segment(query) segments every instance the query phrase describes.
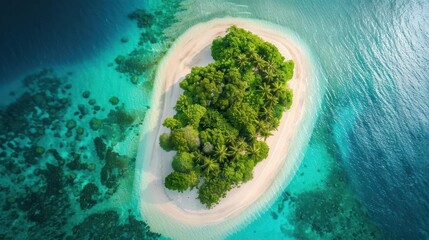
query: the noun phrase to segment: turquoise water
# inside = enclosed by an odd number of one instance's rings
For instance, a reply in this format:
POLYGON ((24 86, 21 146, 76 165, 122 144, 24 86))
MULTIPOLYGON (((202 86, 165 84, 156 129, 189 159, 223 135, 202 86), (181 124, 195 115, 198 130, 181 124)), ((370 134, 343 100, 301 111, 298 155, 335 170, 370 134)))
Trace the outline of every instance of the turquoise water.
POLYGON ((139 214, 133 180, 139 126, 143 123, 151 93, 151 77, 158 61, 175 38, 195 23, 223 16, 257 18, 281 25, 296 33, 308 46, 321 74, 324 95, 317 122, 300 167, 294 178, 271 206, 253 221, 230 235, 229 239, 367 239, 382 238, 405 239, 429 239, 429 181, 428 149, 429 137, 429 84, 426 76, 429 71, 429 4, 425 1, 318 1, 314 0, 298 1, 164 1, 110 3, 77 1, 70 6, 47 1, 23 12, 22 1, 3 9, 0 26, 7 37, 1 43, 1 107, 0 196, 2 213, 0 239, 78 238, 103 239, 158 238, 146 228, 139 214), (142 28, 126 16, 137 8, 143 8, 156 17, 148 19, 142 28), (43 72, 32 77, 32 82, 25 87, 19 85, 20 78, 39 72, 41 68, 51 68, 53 72, 43 72), (132 67, 117 68, 115 57, 125 55, 132 67), (136 70, 131 62, 141 60, 147 67, 136 70), (94 117, 102 121, 98 129, 95 123, 89 124, 94 117), (35 21, 19 20, 21 15, 31 16, 35 21), (120 102, 115 105, 108 101, 115 95, 120 102), (88 99, 81 96, 84 91, 90 91, 88 99), (66 126, 73 119, 77 127, 66 126), (96 154, 101 149, 111 154, 96 154), (25 90, 28 94, 20 97, 25 90))

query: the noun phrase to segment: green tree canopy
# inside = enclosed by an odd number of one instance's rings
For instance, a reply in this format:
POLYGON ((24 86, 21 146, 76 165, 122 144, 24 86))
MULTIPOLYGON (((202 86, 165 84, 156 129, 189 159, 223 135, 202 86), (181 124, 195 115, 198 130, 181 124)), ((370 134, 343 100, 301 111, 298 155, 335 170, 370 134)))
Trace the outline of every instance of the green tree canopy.
POLYGON ((178 120, 174 118, 170 117, 167 117, 164 121, 163 126, 172 130, 174 130, 182 127, 182 123, 178 120))
POLYGON ((249 148, 250 157, 257 163, 261 161, 266 158, 267 158, 269 150, 269 148, 267 144, 265 142, 261 141, 257 141, 250 145, 249 148))
POLYGON ((166 118, 163 125, 171 130, 171 134, 161 134, 160 139, 160 145, 167 151, 173 150, 177 151, 172 162, 173 172, 165 178, 165 186, 169 189, 176 190, 181 192, 193 187, 198 187, 198 193, 199 200, 208 207, 212 207, 220 201, 233 186, 237 186, 253 178, 253 170, 256 164, 268 157, 269 147, 265 142, 260 140, 269 137, 278 126, 283 112, 291 107, 293 94, 287 83, 293 76, 294 63, 291 59, 287 62, 274 45, 265 41, 248 31, 232 25, 226 35, 214 40, 211 47, 212 56, 215 61, 204 67, 194 67, 179 85, 185 91, 180 96, 175 106, 176 114, 172 117, 166 118), (203 179, 202 185, 198 186, 200 179, 203 179))
POLYGON ((189 174, 178 172, 172 172, 166 177, 165 181, 165 185, 168 189, 177 191, 182 192, 193 186, 195 186, 195 181, 196 181, 191 174, 189 174))
POLYGON ((193 170, 194 166, 194 157, 193 153, 185 152, 178 152, 173 158, 172 166, 174 170, 178 172, 187 173, 193 170))
POLYGON ((183 111, 187 118, 187 123, 192 126, 196 129, 198 128, 201 118, 203 117, 206 111, 206 108, 198 104, 194 104, 190 105, 185 109, 183 111))
POLYGON ((203 183, 200 187, 198 192, 199 196, 198 197, 200 201, 208 207, 211 208, 211 207, 219 202, 221 198, 225 197, 227 192, 231 189, 231 185, 228 181, 221 179, 212 179, 214 180, 207 181, 203 183))
POLYGON ((160 143, 161 149, 162 147, 165 151, 169 151, 173 150, 173 144, 171 142, 170 138, 170 134, 166 133, 162 133, 164 134, 161 134, 160 139, 160 143))
POLYGON ((200 144, 200 140, 198 135, 198 131, 191 127, 192 126, 188 126, 183 128, 177 129, 171 132, 171 136, 170 137, 172 145, 174 150, 185 152, 190 152, 197 149, 198 148, 200 144))

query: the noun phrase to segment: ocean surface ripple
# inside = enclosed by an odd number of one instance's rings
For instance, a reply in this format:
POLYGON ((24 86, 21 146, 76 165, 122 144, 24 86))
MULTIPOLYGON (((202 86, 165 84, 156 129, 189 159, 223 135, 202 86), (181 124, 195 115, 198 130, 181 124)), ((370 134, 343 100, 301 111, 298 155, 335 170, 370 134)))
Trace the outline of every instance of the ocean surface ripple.
POLYGON ((153 84, 150 80, 157 63, 175 38, 195 23, 226 16, 262 19, 288 28, 303 40, 311 51, 323 81, 323 100, 312 136, 299 169, 290 184, 271 207, 231 235, 229 239, 303 239, 356 238, 429 239, 429 233, 429 107, 429 2, 424 0, 368 1, 334 0, 328 2, 313 0, 241 0, 129 1, 121 3, 100 1, 44 1, 38 4, 22 0, 0 6, 0 31, 3 37, 0 42, 0 92, 2 99, 0 106, 0 190, 2 217, 0 221, 0 238, 39 236, 54 238, 95 236, 101 238, 137 237, 158 238, 158 234, 150 232, 139 214, 133 180, 134 164, 139 128, 143 123, 153 84), (137 8, 144 9, 140 14, 145 20, 140 27, 126 16, 137 8), (139 62, 134 68, 120 69, 118 65, 126 59, 139 62), (108 148, 109 158, 96 151, 108 148), (103 231, 98 231, 85 227, 92 224, 103 231), (19 82, 26 77, 28 83, 24 86, 19 82))

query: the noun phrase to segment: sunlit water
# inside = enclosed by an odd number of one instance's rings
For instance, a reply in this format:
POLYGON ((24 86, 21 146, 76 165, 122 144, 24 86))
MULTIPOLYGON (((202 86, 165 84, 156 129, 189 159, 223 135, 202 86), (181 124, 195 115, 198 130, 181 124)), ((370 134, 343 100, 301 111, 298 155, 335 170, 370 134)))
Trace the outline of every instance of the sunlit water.
POLYGON ((13 116, 6 129, 2 123, 0 160, 2 212, 0 238, 61 238, 65 236, 110 238, 150 237, 157 237, 144 229, 139 214, 134 186, 134 158, 137 150, 138 134, 151 94, 150 78, 157 63, 139 77, 137 84, 133 84, 130 77, 115 70, 115 58, 119 55, 126 55, 135 49, 143 49, 139 56, 149 59, 161 56, 175 38, 195 23, 222 16, 258 18, 284 26, 297 34, 309 48, 324 81, 324 97, 313 134, 298 172, 275 203, 248 225, 231 234, 230 239, 333 238, 337 236, 348 239, 388 238, 425 239, 429 237, 429 179, 428 145, 429 141, 429 83, 426 76, 429 71, 429 4, 425 1, 314 1, 186 1, 182 3, 158 1, 146 3, 135 0, 125 4, 80 1, 66 2, 50 1, 37 5, 22 1, 2 6, 0 26, 4 36, 0 42, 0 69, 1 91, 4 108, 17 99, 23 91, 29 91, 29 97, 23 98, 9 110, 2 112, 1 121, 13 116), (146 8, 158 17, 150 30, 139 28, 126 16, 136 8, 146 8), (111 157, 117 164, 97 155, 94 140, 98 136, 124 158, 111 157), (20 87, 17 81, 43 68, 52 68, 54 72, 36 77, 35 86, 20 87), (123 103, 125 108, 117 110, 131 116, 132 121, 108 113, 123 103), (96 131, 91 128, 90 122, 93 117, 103 120, 103 126, 96 131), (145 32, 156 37, 139 46, 139 35, 145 32), (68 137, 67 122, 74 119, 76 124, 68 137), (113 105, 108 100, 113 96, 119 97, 119 105, 113 105), (44 146, 45 152, 38 156, 35 146, 44 146), (79 103, 89 110, 84 116, 80 111, 79 103), (60 102, 59 98, 68 99, 59 104, 50 105, 45 102, 60 102), (64 164, 49 149, 56 149, 64 164), (81 97, 85 90, 90 91, 90 98, 81 97), (82 127, 85 133, 78 135, 77 127, 82 127), (10 128, 11 122, 17 122, 15 128, 10 128))

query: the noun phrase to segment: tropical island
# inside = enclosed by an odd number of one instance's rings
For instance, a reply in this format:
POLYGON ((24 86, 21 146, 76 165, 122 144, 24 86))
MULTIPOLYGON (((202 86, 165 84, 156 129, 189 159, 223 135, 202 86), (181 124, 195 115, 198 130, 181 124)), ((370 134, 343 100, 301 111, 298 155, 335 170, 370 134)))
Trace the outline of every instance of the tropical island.
POLYGON ((222 239, 229 233, 252 219, 268 206, 288 184, 299 165, 316 118, 317 103, 319 98, 306 48, 294 34, 279 26, 261 21, 238 18, 221 18, 198 24, 190 28, 177 39, 157 68, 152 98, 142 130, 135 177, 138 183, 140 210, 151 230, 174 239, 222 239), (226 58, 233 53, 223 45, 231 42, 231 48, 243 53, 255 49, 253 54, 226 58), (284 95, 275 92, 267 77, 272 73, 284 95), (268 102, 264 98, 275 98, 282 100, 271 104, 272 114, 264 115, 268 102), (275 64, 273 70, 262 71, 262 65, 269 60, 275 64), (244 37, 244 44, 239 44, 240 37, 224 37, 232 32, 244 37), (263 59, 260 70, 256 65, 256 54, 263 59), (259 44, 264 51, 274 51, 266 56, 258 52, 259 44), (259 148, 258 155, 251 147, 259 148), (227 101, 219 100, 228 95, 227 101), (261 103, 257 96, 263 99, 261 103))
POLYGON ((254 166, 268 156, 269 146, 262 140, 273 134, 270 132, 278 128, 281 117, 284 111, 290 108, 292 101, 292 91, 286 84, 293 77, 294 62, 290 60, 286 61, 274 45, 263 40, 250 32, 232 25, 224 37, 215 38, 211 46, 211 55, 215 61, 203 67, 194 67, 184 80, 180 82, 180 86, 184 91, 180 96, 175 106, 176 114, 165 119, 163 126, 171 130, 171 133, 163 133, 160 137, 160 145, 165 151, 177 150, 172 162, 173 171, 165 179, 165 187, 171 190, 176 190, 180 192, 196 187, 198 191, 198 200, 209 208, 214 207, 232 188, 252 179, 254 166))

